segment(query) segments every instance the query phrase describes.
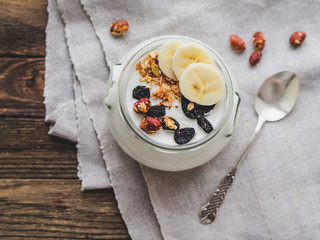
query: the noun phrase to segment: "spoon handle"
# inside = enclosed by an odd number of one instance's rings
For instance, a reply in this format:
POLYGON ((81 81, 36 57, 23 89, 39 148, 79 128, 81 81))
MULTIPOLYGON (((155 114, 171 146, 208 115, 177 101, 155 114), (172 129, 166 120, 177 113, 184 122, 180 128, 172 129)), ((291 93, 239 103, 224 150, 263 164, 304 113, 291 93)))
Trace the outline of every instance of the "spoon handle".
POLYGON ((234 180, 237 171, 249 149, 253 141, 257 135, 260 131, 265 121, 266 120, 259 116, 257 125, 250 138, 247 144, 235 165, 229 173, 222 179, 220 184, 218 188, 216 190, 210 197, 207 203, 201 207, 199 215, 201 224, 207 224, 211 223, 215 220, 216 216, 218 210, 222 204, 225 198, 227 191, 231 186, 234 180))
POLYGON ((214 221, 218 210, 222 203, 226 195, 227 191, 232 184, 236 173, 237 169, 235 166, 221 181, 220 185, 219 186, 216 190, 210 197, 208 202, 204 205, 202 207, 199 214, 201 224, 208 224, 214 221))

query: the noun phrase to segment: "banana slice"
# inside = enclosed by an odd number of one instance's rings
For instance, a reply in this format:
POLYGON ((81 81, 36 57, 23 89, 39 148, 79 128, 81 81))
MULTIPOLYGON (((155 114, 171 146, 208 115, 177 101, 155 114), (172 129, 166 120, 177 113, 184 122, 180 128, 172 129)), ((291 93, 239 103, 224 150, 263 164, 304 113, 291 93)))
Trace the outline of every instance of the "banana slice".
POLYGON ((221 100, 224 95, 225 87, 222 77, 218 70, 213 66, 209 64, 201 63, 192 63, 187 67, 183 73, 180 78, 179 85, 182 95, 191 101, 197 103, 201 105, 212 105, 216 103, 221 100))
POLYGON ((159 62, 159 66, 161 70, 167 77, 171 78, 176 81, 177 81, 177 79, 172 69, 172 60, 173 56, 176 51, 176 49, 182 45, 184 44, 181 42, 176 41, 172 41, 167 43, 162 46, 159 52, 158 58, 159 62))
POLYGON ((179 80, 184 71, 188 66, 190 64, 200 62, 209 64, 213 65, 214 63, 212 58, 201 46, 194 44, 185 44, 187 45, 180 46, 176 51, 173 57, 172 64, 172 68, 175 74, 178 79, 179 80))

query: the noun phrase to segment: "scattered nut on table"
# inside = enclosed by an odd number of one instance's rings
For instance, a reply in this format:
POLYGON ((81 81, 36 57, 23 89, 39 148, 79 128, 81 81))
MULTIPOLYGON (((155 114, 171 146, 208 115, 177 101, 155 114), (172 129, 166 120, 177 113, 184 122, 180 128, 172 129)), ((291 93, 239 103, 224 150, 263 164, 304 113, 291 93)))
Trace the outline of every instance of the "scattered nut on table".
POLYGON ((249 62, 252 66, 255 65, 260 61, 262 54, 260 51, 256 51, 252 53, 249 59, 249 62))
POLYGON ((112 22, 110 30, 112 35, 124 35, 129 29, 129 25, 127 21, 125 20, 120 20, 116 22, 112 22))
POLYGON ((262 51, 265 45, 265 38, 263 33, 261 32, 256 32, 253 36, 253 44, 256 50, 258 51, 262 51))
POLYGON ((306 33, 300 31, 296 31, 298 32, 293 33, 290 38, 289 40, 290 44, 294 47, 300 46, 302 44, 306 37, 306 33))
POLYGON ((246 48, 246 46, 245 42, 241 38, 236 35, 231 35, 230 38, 230 45, 234 50, 235 52, 239 53, 243 52, 246 48))

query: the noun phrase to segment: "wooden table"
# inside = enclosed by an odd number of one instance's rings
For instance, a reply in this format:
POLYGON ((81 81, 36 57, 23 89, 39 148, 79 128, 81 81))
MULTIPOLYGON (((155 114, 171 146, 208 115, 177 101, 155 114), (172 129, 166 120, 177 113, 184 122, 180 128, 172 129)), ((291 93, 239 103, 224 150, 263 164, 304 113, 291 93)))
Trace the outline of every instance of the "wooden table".
POLYGON ((77 177, 77 165, 75 144, 48 135, 49 126, 44 122, 45 111, 43 103, 43 94, 45 63, 45 29, 47 21, 47 2, 43 0, 0 0, 0 239, 50 239, 54 238, 73 239, 130 239, 118 209, 113 190, 104 190, 85 192, 80 192, 80 183, 77 177))

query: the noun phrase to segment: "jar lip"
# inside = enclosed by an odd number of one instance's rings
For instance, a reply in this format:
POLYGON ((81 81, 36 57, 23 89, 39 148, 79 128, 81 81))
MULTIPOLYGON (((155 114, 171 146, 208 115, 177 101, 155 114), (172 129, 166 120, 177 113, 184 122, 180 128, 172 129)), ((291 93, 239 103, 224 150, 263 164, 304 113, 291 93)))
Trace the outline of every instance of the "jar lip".
POLYGON ((132 49, 123 59, 120 63, 123 67, 119 78, 118 85, 118 92, 119 90, 118 98, 121 115, 126 125, 132 134, 138 139, 157 148, 165 150, 182 150, 193 149, 198 147, 208 142, 216 136, 220 132, 227 122, 228 119, 232 112, 234 99, 233 98, 234 87, 232 82, 232 78, 228 68, 218 53, 205 43, 189 37, 177 35, 165 35, 158 37, 149 39, 141 43, 132 49), (126 71, 129 71, 129 66, 134 60, 134 67, 139 57, 142 52, 145 54, 150 51, 145 50, 157 44, 162 44, 170 40, 183 40, 192 42, 196 43, 209 50, 212 54, 217 65, 227 76, 225 80, 227 97, 226 98, 225 109, 222 117, 221 117, 217 128, 207 136, 200 139, 194 142, 189 143, 184 145, 168 145, 159 143, 139 132, 129 116, 128 112, 128 108, 126 103, 124 93, 125 95, 125 91, 120 90, 125 89, 125 85, 126 71))

